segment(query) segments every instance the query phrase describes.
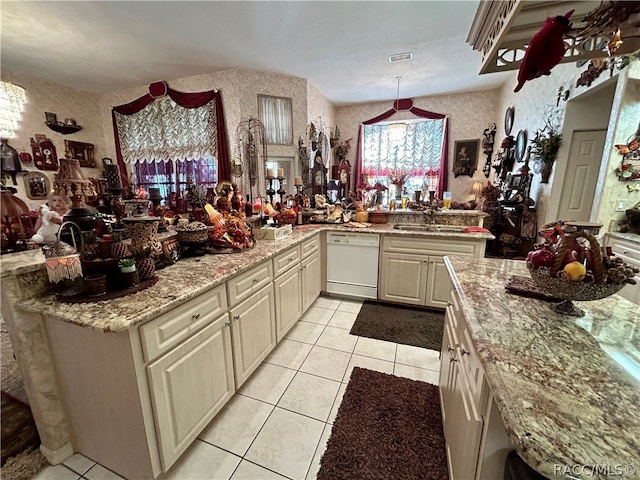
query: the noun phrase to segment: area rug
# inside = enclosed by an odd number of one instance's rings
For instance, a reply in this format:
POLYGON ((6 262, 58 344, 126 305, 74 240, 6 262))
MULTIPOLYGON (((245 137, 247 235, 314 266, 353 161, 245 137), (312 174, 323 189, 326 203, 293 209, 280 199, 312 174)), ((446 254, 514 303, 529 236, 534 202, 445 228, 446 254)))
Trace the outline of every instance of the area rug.
POLYGON ((448 473, 443 430, 440 409, 438 387, 427 383, 355 367, 338 411, 325 452, 321 459, 317 480, 399 479, 406 480, 448 480, 448 473))
POLYGON ((444 321, 444 312, 411 307, 377 302, 365 300, 350 333, 354 335, 421 347, 437 351, 441 349, 444 321))

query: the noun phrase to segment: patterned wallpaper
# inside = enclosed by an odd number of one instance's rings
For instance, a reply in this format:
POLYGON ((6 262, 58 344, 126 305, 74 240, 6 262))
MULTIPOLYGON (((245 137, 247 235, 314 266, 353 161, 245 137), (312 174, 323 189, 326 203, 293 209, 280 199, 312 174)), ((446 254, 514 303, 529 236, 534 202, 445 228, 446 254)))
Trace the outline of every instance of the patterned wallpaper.
MULTIPOLYGON (((94 153, 97 164, 101 165, 100 159, 104 156, 107 150, 102 133, 103 125, 97 121, 100 112, 97 95, 68 88, 42 80, 15 75, 3 68, 2 75, 2 80, 14 83, 23 87, 26 92, 27 102, 15 138, 9 140, 9 144, 19 152, 27 152, 32 154, 30 139, 37 134, 42 134, 49 138, 55 145, 57 158, 64 158, 65 152, 65 140, 81 142, 94 144, 94 153), (63 121, 67 118, 74 118, 83 129, 74 134, 64 135, 54 131, 45 125, 45 112, 52 112, 57 114, 57 119, 63 121)), ((18 185, 14 186, 18 190, 17 195, 32 209, 38 208, 43 202, 36 200, 29 200, 25 192, 24 175, 17 175, 17 181, 18 185)), ((23 163, 22 166, 24 170, 41 172, 48 178, 52 187, 54 171, 41 171, 32 163, 23 163)), ((85 169, 86 177, 101 178, 101 169, 85 169)), ((7 185, 13 186, 9 178, 7 185)))
MULTIPOLYGON (((627 88, 627 75, 637 76, 639 61, 635 60, 631 65, 622 70, 614 69, 613 76, 606 70, 589 86, 576 86, 576 82, 582 73, 588 68, 588 64, 579 66, 575 63, 567 63, 556 66, 549 76, 544 76, 526 83, 519 93, 512 93, 516 83, 517 72, 513 72, 511 81, 507 81, 499 93, 499 109, 496 121, 497 127, 496 144, 504 138, 504 113, 509 106, 514 106, 515 112, 512 135, 516 136, 520 129, 528 130, 530 140, 537 130, 543 126, 545 109, 554 107, 558 111, 562 122, 568 102, 560 100, 556 108, 558 88, 570 89, 569 102, 573 99, 583 102, 596 102, 598 94, 607 86, 615 90, 612 105, 607 107, 597 125, 589 125, 589 128, 597 128, 608 129, 603 158, 607 158, 607 164, 601 171, 604 175, 597 187, 596 196, 596 207, 592 213, 591 220, 600 222, 607 229, 610 218, 621 217, 613 212, 613 203, 615 198, 623 198, 632 204, 640 200, 638 191, 630 195, 624 183, 617 180, 614 171, 619 162, 619 157, 613 148, 613 144, 624 140, 637 129, 638 116, 637 110, 633 111, 634 97, 637 109, 637 91, 633 95, 633 88, 627 88), (625 133, 621 131, 623 125, 627 125, 625 133), (597 198, 602 198, 602 202, 598 203, 597 198), (596 211, 601 204, 600 212, 596 211)), ((536 201, 539 225, 556 220, 556 216, 565 173, 565 163, 569 153, 570 138, 573 126, 567 125, 567 129, 562 128, 563 141, 548 184, 540 184, 540 175, 534 175, 530 196, 536 201)), ((516 163, 513 170, 517 170, 521 165, 516 163)))

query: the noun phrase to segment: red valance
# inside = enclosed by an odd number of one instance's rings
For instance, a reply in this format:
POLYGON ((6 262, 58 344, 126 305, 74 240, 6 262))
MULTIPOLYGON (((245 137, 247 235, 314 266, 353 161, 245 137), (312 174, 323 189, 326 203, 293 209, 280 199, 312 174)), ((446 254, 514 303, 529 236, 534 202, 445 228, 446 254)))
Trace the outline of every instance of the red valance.
POLYGON ((215 90, 193 93, 180 92, 170 88, 166 82, 161 81, 149 84, 149 93, 129 103, 117 106, 112 108, 112 118, 116 150, 117 163, 124 183, 127 183, 127 171, 122 157, 120 143, 116 123, 115 112, 124 115, 132 115, 143 109, 150 104, 157 98, 168 96, 177 104, 188 109, 201 107, 215 99, 216 117, 218 121, 216 126, 218 151, 218 181, 231 180, 229 152, 221 93, 215 90))
MULTIPOLYGON (((362 122, 362 125, 371 125, 384 121, 399 111, 408 111, 420 118, 433 119, 444 119, 444 136, 441 157, 441 165, 438 186, 438 195, 447 190, 448 180, 448 122, 446 115, 427 111, 414 106, 413 99, 399 99, 394 102, 393 108, 371 119, 362 122)), ((361 149, 363 130, 362 126, 359 129, 356 156, 355 177, 356 185, 361 181, 362 167, 362 153, 361 149)))

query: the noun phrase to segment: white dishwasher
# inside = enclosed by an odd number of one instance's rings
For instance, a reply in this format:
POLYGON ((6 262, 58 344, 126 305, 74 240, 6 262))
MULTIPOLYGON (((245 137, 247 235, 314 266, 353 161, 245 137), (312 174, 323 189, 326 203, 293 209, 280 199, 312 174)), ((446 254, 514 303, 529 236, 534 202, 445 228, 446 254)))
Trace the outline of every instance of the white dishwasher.
POLYGON ((327 292, 357 297, 377 299, 379 239, 379 234, 327 232, 327 292))

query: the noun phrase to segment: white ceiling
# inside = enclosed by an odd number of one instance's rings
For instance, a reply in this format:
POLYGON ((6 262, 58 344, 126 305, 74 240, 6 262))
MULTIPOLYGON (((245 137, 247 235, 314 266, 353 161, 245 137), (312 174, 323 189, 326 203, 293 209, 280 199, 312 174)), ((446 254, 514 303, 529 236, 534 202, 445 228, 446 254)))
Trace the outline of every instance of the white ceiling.
POLYGON ((1 67, 19 75, 36 77, 84 91, 103 93, 220 70, 239 67, 273 72, 306 78, 332 103, 340 105, 396 99, 397 76, 401 76, 400 96, 405 98, 493 88, 502 85, 509 73, 479 74, 482 57, 465 42, 479 1, 228 1, 1 1, 1 67), (390 64, 388 55, 413 51, 413 61, 390 64))

